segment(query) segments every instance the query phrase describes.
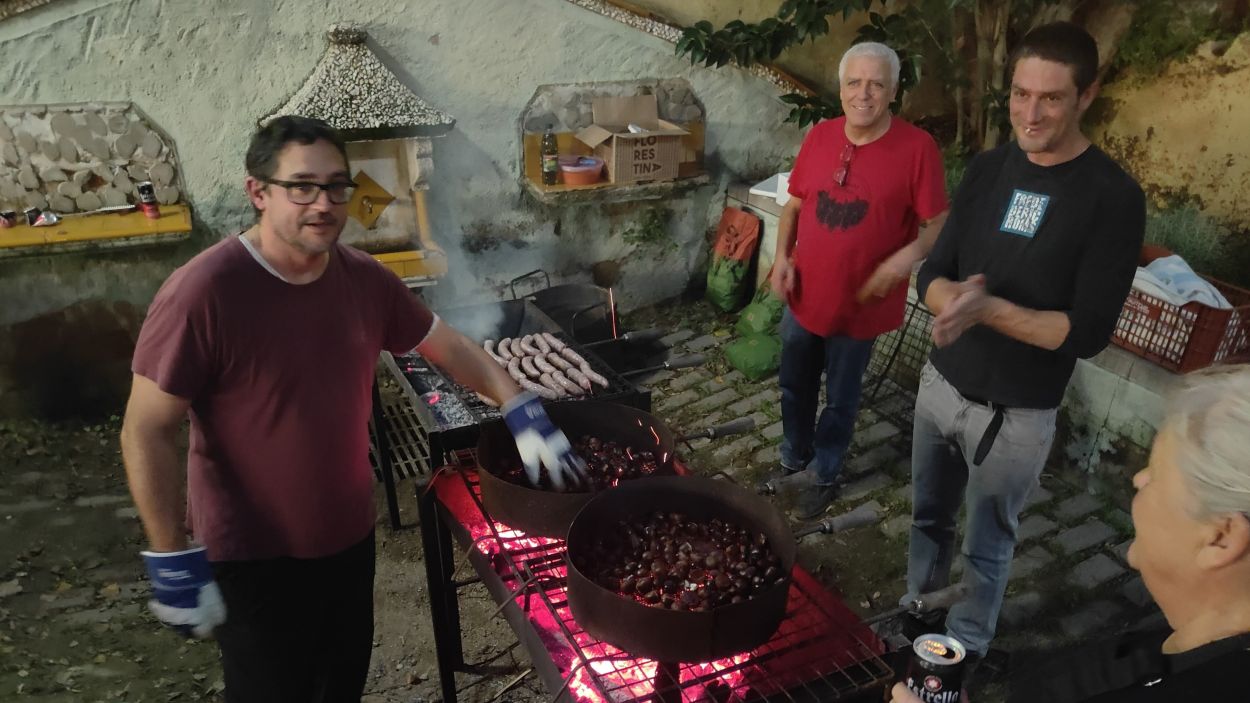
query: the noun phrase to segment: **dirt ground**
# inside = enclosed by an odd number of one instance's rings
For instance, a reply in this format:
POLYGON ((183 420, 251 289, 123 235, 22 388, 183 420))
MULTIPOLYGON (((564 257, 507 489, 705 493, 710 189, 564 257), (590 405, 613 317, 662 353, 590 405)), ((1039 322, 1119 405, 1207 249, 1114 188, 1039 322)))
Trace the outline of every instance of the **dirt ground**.
MULTIPOLYGON (((213 701, 222 699, 223 682, 214 644, 185 640, 160 625, 146 610, 149 587, 138 553, 145 542, 126 487, 117 444, 118 418, 98 424, 0 423, 0 699, 57 702, 130 701, 213 701)), ((404 529, 393 533, 380 517, 375 647, 365 701, 372 703, 412 703, 439 699, 438 683, 412 482, 400 483, 404 529)), ((526 669, 507 647, 514 639, 503 622, 486 620, 493 608, 484 589, 470 586, 462 595, 466 658, 473 662, 500 656, 495 663, 517 672, 493 677, 463 692, 461 700, 474 703, 492 700, 501 687, 526 669)), ((507 692, 505 700, 539 700, 547 698, 532 675, 507 692)), ((379 514, 386 512, 379 488, 379 514)))
MULTIPOLYGON (((145 542, 126 487, 117 441, 120 420, 113 418, 100 424, 16 422, 0 424, 0 689, 0 700, 67 701, 213 701, 222 699, 223 682, 214 644, 183 639, 160 625, 146 610, 149 588, 138 553, 145 542)), ((375 646, 365 701, 369 703, 415 703, 440 699, 423 561, 412 480, 400 482, 401 513, 405 527, 393 532, 386 522, 382 490, 378 489, 378 557, 375 646)), ((468 702, 549 700, 549 695, 533 674, 517 680, 528 670, 528 660, 503 620, 488 618, 494 606, 484 588, 472 585, 461 593, 465 656, 471 662, 491 661, 498 673, 470 687, 473 677, 459 676, 460 700, 468 702)), ((815 558, 818 576, 845 583, 852 607, 868 606, 878 574, 815 558)), ((833 553, 856 554, 855 534, 836 537, 842 546, 833 553)))

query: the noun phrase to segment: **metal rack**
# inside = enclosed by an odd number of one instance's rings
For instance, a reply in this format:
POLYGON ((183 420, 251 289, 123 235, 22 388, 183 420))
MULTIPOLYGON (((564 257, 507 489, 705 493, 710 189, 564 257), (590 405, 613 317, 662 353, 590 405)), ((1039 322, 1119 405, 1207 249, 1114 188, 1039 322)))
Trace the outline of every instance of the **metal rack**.
POLYGON ((849 701, 876 694, 891 677, 891 668, 880 658, 885 647, 849 609, 801 569, 795 569, 786 616, 774 637, 757 650, 714 662, 674 664, 641 659, 599 641, 581 629, 570 613, 566 596, 565 548, 562 540, 527 537, 493 521, 479 500, 473 451, 457 452, 455 467, 445 467, 423 487, 419 504, 443 701, 453 703, 457 696, 455 673, 476 671, 463 661, 457 590, 470 583, 483 582, 531 656, 534 667, 556 700, 609 702, 640 701, 849 701), (456 581, 454 539, 477 574, 477 578, 456 581))

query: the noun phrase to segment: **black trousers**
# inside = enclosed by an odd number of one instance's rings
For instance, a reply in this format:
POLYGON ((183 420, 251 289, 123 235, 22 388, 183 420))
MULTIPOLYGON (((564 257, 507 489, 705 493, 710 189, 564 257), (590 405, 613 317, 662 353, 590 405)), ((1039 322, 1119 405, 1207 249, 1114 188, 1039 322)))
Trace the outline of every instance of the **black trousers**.
POLYGON ((226 703, 359 703, 365 683, 372 651, 373 623, 373 586, 375 570, 375 538, 372 532, 365 540, 335 555, 316 559, 281 558, 255 561, 214 562, 213 568, 227 608, 227 621, 215 631, 222 658, 226 703))

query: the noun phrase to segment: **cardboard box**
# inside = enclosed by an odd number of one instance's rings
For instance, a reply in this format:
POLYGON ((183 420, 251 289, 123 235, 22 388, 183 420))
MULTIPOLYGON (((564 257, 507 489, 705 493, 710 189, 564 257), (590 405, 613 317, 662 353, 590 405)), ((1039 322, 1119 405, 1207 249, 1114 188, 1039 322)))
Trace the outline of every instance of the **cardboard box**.
POLYGON ((575 137, 592 148, 594 154, 604 160, 609 182, 614 183, 673 180, 678 177, 683 148, 681 138, 689 133, 676 125, 658 118, 657 102, 654 95, 597 98, 592 101, 592 125, 579 131, 575 137), (630 124, 643 128, 642 132, 630 132, 630 124))

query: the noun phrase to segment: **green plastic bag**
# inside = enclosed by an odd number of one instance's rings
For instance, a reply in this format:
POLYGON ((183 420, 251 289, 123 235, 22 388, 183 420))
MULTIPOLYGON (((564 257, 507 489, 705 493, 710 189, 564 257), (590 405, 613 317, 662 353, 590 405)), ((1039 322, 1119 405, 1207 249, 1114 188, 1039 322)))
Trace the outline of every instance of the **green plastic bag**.
POLYGON ((712 304, 724 311, 732 311, 738 309, 749 290, 747 279, 759 240, 760 222, 757 216, 737 208, 727 207, 723 212, 718 227, 707 276, 706 297, 712 304))
POLYGON ((734 329, 737 333, 744 336, 757 335, 777 335, 778 326, 783 315, 784 303, 772 294, 768 276, 764 283, 757 291, 751 303, 744 308, 734 329))
POLYGON ((757 334, 743 337, 725 346, 725 355, 730 364, 750 380, 755 381, 767 377, 779 368, 781 352, 781 342, 779 337, 766 334, 757 334))
POLYGON ((734 310, 740 306, 748 267, 746 263, 725 258, 714 257, 710 265, 707 277, 706 298, 718 308, 726 312, 734 310))

